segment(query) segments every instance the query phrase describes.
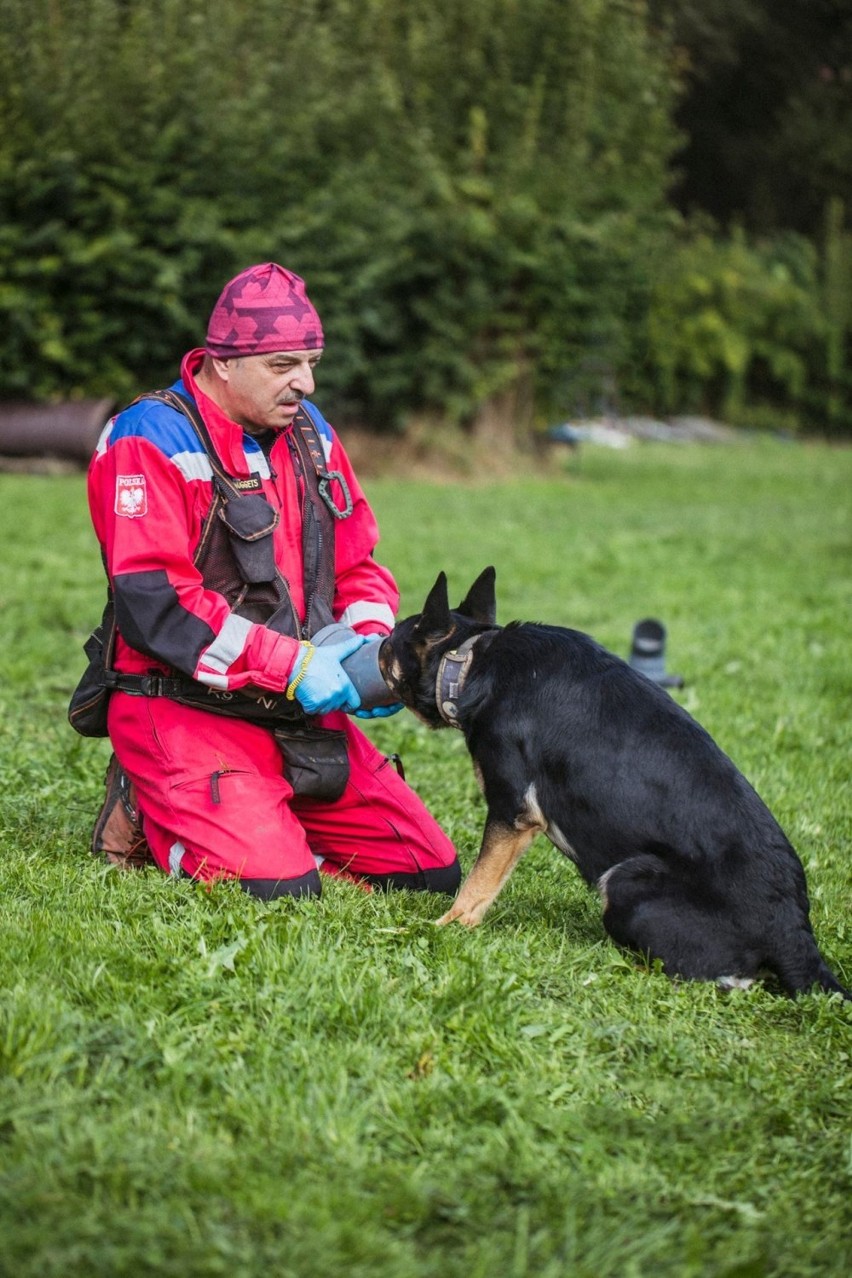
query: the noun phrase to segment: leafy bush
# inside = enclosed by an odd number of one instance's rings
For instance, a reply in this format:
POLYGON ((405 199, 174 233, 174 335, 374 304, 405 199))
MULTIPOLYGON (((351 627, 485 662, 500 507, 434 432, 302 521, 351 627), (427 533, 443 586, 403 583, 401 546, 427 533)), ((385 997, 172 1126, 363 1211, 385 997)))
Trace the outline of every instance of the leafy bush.
POLYGON ((130 388, 171 376, 182 350, 199 339, 209 307, 227 275, 250 261, 278 257, 307 277, 335 350, 329 389, 336 410, 392 425, 404 410, 428 408, 462 420, 535 364, 544 400, 580 344, 605 338, 615 356, 623 343, 620 315, 611 313, 613 298, 630 292, 630 278, 614 290, 607 245, 630 225, 635 250, 618 261, 629 277, 663 210, 667 162, 675 141, 669 109, 674 86, 663 47, 649 39, 643 6, 612 0, 469 0, 400 7, 394 0, 306 0, 297 15, 276 0, 156 0, 130 7, 118 0, 0 0, 0 76, 7 87, 0 108, 0 304, 10 320, 12 357, 0 372, 0 394, 48 396, 130 388))
MULTIPOLYGON (((646 394, 660 412, 704 411, 742 425, 811 425, 825 429, 852 428, 852 414, 841 409, 847 335, 841 294, 832 317, 825 302, 830 292, 814 245, 793 233, 767 242, 750 242, 741 231, 724 238, 705 229, 686 228, 683 239, 659 269, 647 317, 646 394)), ((842 287, 836 270, 830 273, 830 288, 842 287)))
MULTIPOLYGON (((607 405, 673 411, 698 406, 744 422, 765 409, 823 429, 850 429, 849 270, 823 282, 814 250, 800 239, 759 246, 676 225, 666 207, 677 75, 666 37, 650 32, 643 0, 435 0, 403 7, 395 0, 305 0, 297 9, 274 0, 0 0, 0 309, 6 333, 0 397, 42 398, 105 394, 121 398, 173 378, 181 353, 202 341, 206 317, 225 279, 252 261, 277 259, 306 276, 334 354, 323 366, 323 404, 335 418, 397 429, 416 411, 471 425, 503 400, 517 416, 519 396, 528 405, 521 426, 607 405)), ((850 262, 841 209, 834 217, 826 260, 850 262)))

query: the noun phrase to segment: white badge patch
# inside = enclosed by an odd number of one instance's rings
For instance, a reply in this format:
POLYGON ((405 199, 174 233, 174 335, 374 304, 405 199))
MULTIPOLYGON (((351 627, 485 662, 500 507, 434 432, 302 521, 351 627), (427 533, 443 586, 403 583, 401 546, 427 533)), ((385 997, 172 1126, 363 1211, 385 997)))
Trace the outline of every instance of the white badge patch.
POLYGON ((148 511, 146 481, 144 475, 135 475, 131 476, 119 475, 117 479, 116 488, 115 511, 117 515, 133 518, 145 515, 148 511))

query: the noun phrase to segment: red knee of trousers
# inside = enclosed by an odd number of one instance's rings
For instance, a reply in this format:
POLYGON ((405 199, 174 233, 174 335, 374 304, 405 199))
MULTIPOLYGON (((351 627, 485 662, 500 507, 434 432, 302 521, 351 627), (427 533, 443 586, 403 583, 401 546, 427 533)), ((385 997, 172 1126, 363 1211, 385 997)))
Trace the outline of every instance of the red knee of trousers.
POLYGON ((455 863, 455 848, 424 805, 387 760, 344 714, 328 716, 324 723, 347 731, 351 778, 341 799, 331 804, 295 798, 283 775, 283 761, 272 734, 259 727, 179 705, 164 698, 145 699, 115 693, 110 710, 110 733, 119 760, 136 784, 139 806, 155 859, 164 871, 179 868, 205 880, 223 876, 256 879, 298 878, 315 867, 315 854, 356 875, 414 873, 455 863))
POLYGON ((118 758, 135 783, 143 825, 157 863, 166 871, 182 870, 198 878, 296 879, 316 868, 303 828, 290 809, 292 791, 283 776, 280 753, 270 733, 253 725, 213 715, 160 698, 143 699, 117 694, 110 709, 110 733, 118 758))

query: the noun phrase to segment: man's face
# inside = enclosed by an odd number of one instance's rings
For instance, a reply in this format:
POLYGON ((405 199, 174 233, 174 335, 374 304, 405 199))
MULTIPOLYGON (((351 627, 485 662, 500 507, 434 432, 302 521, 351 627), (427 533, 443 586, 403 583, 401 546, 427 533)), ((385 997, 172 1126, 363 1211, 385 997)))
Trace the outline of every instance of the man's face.
POLYGON ((266 429, 282 430, 291 424, 302 399, 312 394, 314 389, 314 370, 323 352, 317 350, 267 353, 224 360, 214 358, 214 365, 221 381, 221 407, 231 418, 251 433, 266 429))

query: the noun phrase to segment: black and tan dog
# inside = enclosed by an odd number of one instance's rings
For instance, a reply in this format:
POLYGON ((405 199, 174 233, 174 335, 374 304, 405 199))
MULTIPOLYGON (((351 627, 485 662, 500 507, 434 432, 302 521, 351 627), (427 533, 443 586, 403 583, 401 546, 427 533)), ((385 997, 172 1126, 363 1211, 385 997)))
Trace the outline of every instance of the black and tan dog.
POLYGON ((494 569, 484 570, 456 610, 449 610, 446 575, 440 574, 420 613, 399 623, 383 646, 380 658, 384 677, 399 699, 431 727, 454 726, 463 732, 488 809, 480 853, 450 910, 439 921, 478 924, 538 832, 544 833, 602 893, 606 929, 617 943, 662 961, 665 972, 685 978, 718 980, 722 985, 747 985, 764 969, 776 974, 784 990, 794 994, 818 986, 852 999, 824 962, 812 934, 804 872, 796 853, 764 803, 709 735, 663 690, 580 631, 523 622, 496 626, 494 569))

